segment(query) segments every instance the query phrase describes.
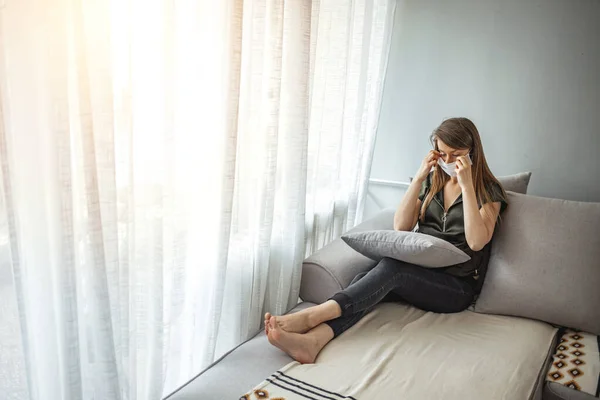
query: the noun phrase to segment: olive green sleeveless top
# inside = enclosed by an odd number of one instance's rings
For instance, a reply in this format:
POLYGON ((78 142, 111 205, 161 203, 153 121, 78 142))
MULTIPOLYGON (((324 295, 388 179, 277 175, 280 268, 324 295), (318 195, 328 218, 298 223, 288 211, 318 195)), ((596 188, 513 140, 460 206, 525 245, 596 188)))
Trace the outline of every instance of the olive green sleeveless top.
MULTIPOLYGON (((435 194, 431 202, 425 211, 424 222, 419 221, 417 231, 421 233, 437 237, 451 243, 469 255, 472 260, 445 268, 445 272, 457 276, 474 276, 476 279, 480 270, 486 268, 489 255, 491 241, 482 250, 475 252, 468 245, 466 240, 464 224, 464 215, 462 194, 460 194, 453 204, 445 212, 444 202, 443 187, 439 192, 435 194)), ((500 214, 502 214, 508 205, 506 198, 502 194, 498 184, 489 189, 493 202, 501 202, 500 214)), ((432 173, 431 173, 423 183, 418 198, 423 202, 428 193, 431 185, 432 173)))

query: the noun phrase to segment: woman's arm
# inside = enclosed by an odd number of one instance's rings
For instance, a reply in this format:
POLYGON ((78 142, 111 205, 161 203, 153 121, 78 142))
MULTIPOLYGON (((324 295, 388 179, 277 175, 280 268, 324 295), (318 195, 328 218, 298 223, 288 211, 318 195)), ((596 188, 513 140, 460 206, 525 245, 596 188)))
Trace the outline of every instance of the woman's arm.
POLYGON ((418 197, 422 184, 427 178, 431 169, 437 162, 440 153, 435 150, 431 150, 425 157, 415 177, 409 186, 394 216, 394 229, 400 231, 411 231, 417 223, 418 218, 422 202, 418 197))
POLYGON ((417 223, 417 221, 422 202, 418 198, 418 197, 423 180, 413 179, 402 199, 402 200, 395 213, 394 218, 394 230, 401 231, 411 231, 417 223))
POLYGON ((495 225, 499 213, 501 202, 486 203, 479 210, 474 189, 472 185, 465 190, 463 190, 463 207, 464 213, 465 235, 468 246, 474 251, 480 251, 491 239, 494 231, 495 225))
POLYGON ((494 230, 497 218, 499 214, 501 203, 499 202, 486 203, 479 209, 472 179, 472 175, 470 163, 466 157, 459 157, 457 161, 457 178, 462 191, 464 216, 465 235, 468 246, 474 251, 479 251, 491 240, 494 230))

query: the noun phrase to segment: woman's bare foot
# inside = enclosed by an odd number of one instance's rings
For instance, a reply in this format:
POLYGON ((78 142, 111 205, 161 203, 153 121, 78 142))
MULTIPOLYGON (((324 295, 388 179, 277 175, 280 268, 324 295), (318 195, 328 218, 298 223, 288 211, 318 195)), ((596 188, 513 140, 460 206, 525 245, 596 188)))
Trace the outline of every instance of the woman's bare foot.
MULTIPOLYGON (((279 316, 274 317, 277 322, 282 329, 288 332, 293 333, 305 333, 316 325, 312 325, 311 317, 311 313, 310 309, 306 309, 295 313, 279 316)), ((266 332, 268 335, 269 327, 268 321, 273 317, 270 313, 265 313, 265 326, 267 327, 266 332)))
POLYGON ((319 341, 314 335, 308 334, 302 334, 284 331, 279 325, 275 317, 271 317, 268 323, 269 327, 268 339, 271 344, 281 349, 297 361, 303 364, 309 364, 314 362, 323 345, 319 345, 319 341))
MULTIPOLYGON (((337 302, 330 300, 322 304, 315 306, 290 314, 274 317, 282 330, 292 333, 304 333, 324 322, 339 317, 341 314, 341 310, 337 302)), ((269 326, 268 322, 272 316, 268 311, 265 315, 265 333, 268 334, 269 330, 269 326)))

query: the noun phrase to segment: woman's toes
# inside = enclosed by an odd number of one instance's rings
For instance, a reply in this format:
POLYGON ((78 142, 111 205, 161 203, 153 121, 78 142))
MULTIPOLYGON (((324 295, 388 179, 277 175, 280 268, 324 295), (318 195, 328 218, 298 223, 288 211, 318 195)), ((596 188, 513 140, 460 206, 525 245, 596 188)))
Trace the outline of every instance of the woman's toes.
POLYGON ((273 316, 269 322, 269 331, 268 338, 270 343, 284 351, 294 359, 302 364, 309 363, 313 363, 316 357, 317 351, 314 347, 316 344, 311 341, 307 335, 284 331, 273 316))
POLYGON ((268 339, 270 343, 280 348, 285 351, 281 346, 279 342, 281 338, 282 329, 281 328, 278 324, 275 319, 275 317, 271 317, 271 318, 268 322, 268 339))
POLYGON ((269 330, 269 321, 272 315, 268 312, 266 313, 265 314, 265 318, 264 322, 265 326, 265 334, 269 335, 268 334, 269 330))
POLYGON ((269 329, 270 331, 279 332, 281 331, 281 328, 277 321, 277 320, 275 317, 271 316, 271 317, 269 320, 269 329))

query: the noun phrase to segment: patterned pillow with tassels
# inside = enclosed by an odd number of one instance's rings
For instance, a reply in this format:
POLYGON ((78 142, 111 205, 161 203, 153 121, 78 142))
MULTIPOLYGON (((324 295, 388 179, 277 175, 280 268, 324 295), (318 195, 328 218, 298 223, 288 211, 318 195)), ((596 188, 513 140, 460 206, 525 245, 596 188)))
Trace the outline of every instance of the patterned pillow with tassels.
POLYGON ((560 339, 553 357, 553 363, 546 377, 546 381, 557 383, 578 391, 584 392, 596 397, 600 397, 600 337, 589 333, 566 329, 560 339))

